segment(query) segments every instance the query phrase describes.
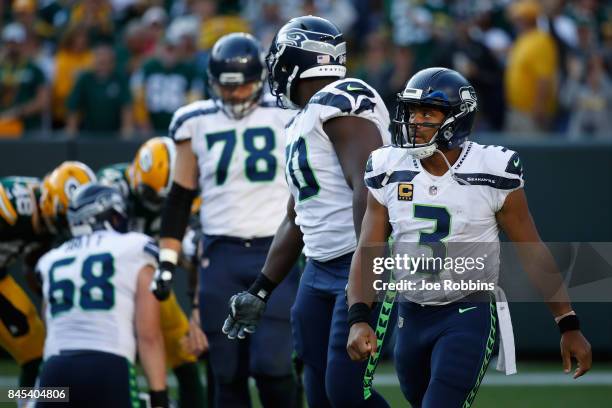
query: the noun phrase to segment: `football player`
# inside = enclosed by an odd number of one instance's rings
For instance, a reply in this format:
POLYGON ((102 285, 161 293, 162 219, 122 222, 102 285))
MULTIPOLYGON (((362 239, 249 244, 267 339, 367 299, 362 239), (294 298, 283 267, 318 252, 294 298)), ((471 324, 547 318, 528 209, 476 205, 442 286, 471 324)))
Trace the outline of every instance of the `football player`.
POLYGON ((154 291, 159 298, 167 296, 171 277, 176 265, 189 215, 189 208, 199 186, 203 205, 200 212, 203 235, 203 256, 199 279, 199 305, 202 326, 208 337, 210 345, 210 361, 215 383, 215 407, 237 407, 250 406, 248 377, 255 377, 260 399, 265 407, 291 407, 296 387, 291 364, 291 331, 288 311, 295 298, 299 273, 294 262, 287 268, 294 272, 271 299, 257 334, 246 340, 243 332, 234 332, 231 337, 239 337, 242 341, 230 341, 222 332, 228 299, 235 293, 246 290, 263 265, 275 231, 281 221, 288 192, 283 175, 285 139, 285 126, 295 112, 277 108, 273 99, 263 96, 265 69, 261 47, 258 41, 249 34, 233 33, 219 39, 211 51, 208 68, 208 75, 213 99, 193 103, 177 110, 170 126, 170 134, 177 145, 177 158, 173 184, 163 213, 160 258, 161 264, 154 291))
MULTIPOLYGON (((150 388, 151 407, 168 407, 166 382, 164 346, 160 328, 160 305, 148 290, 157 262, 158 248, 151 238, 143 234, 127 231, 127 207, 118 189, 90 182, 76 190, 71 198, 67 216, 73 238, 47 253, 38 262, 36 269, 43 286, 43 304, 48 333, 45 341, 44 362, 39 381, 40 387, 70 387, 69 407, 132 407, 138 404, 135 375, 133 364, 137 351, 150 388)), ((38 402, 37 407, 54 406, 53 403, 38 402)))
MULTIPOLYGON (((8 177, 0 179, 0 343, 15 359, 21 367, 19 384, 23 386, 33 386, 37 375, 42 355, 45 332, 43 324, 34 305, 28 296, 8 273, 8 268, 22 253, 26 278, 31 279, 30 274, 39 258, 50 246, 55 236, 60 232, 67 233, 65 216, 69 196, 76 187, 96 179, 90 169, 82 163, 66 161, 51 172, 42 183, 37 178, 23 177, 8 177)), ((37 284, 33 282, 31 286, 35 288, 37 284)))
MULTIPOLYGON (((392 128, 393 145, 373 151, 368 162, 364 180, 370 191, 358 249, 352 263, 348 290, 350 333, 347 349, 352 359, 362 361, 377 348, 376 336, 369 324, 371 298, 366 297, 372 284, 372 268, 367 268, 376 254, 373 245, 384 243, 390 235, 397 251, 417 258, 424 248, 431 248, 434 258, 459 255, 486 258, 482 268, 465 271, 439 268, 435 270, 419 268, 413 276, 414 287, 419 288, 424 283, 483 281, 496 283, 499 270, 499 229, 503 230, 511 241, 522 244, 516 246, 521 262, 543 294, 561 332, 561 352, 566 373, 571 369, 571 355, 579 359, 574 378, 581 376, 592 366, 590 345, 580 332, 579 325, 549 251, 541 241, 529 211, 523 187, 523 169, 518 153, 500 146, 487 146, 468 141, 477 109, 476 93, 470 83, 456 71, 442 68, 429 68, 414 74, 398 97, 398 105, 392 128), (558 293, 553 300, 548 296, 558 293)), ((404 291, 399 308, 400 327, 395 350, 395 362, 402 391, 413 407, 470 407, 488 366, 499 326, 501 341, 500 350, 514 349, 507 305, 497 290, 477 288, 465 290, 445 287, 438 289, 404 291), (508 327, 510 336, 506 338, 504 332, 508 327)), ((515 371, 514 355, 499 352, 509 374, 515 371)))
MULTIPOLYGON (((145 142, 138 150, 132 163, 120 163, 107 166, 98 171, 97 176, 102 184, 113 186, 120 190, 127 202, 129 230, 146 234, 155 238, 159 236, 162 204, 167 195, 171 183, 176 153, 173 141, 166 137, 156 137, 145 142)), ((204 405, 205 392, 197 362, 197 356, 187 349, 185 342, 188 335, 201 339, 202 348, 206 348, 206 338, 197 324, 190 325, 173 292, 170 297, 161 304, 161 320, 166 356, 166 364, 173 370, 179 385, 179 405, 184 408, 189 407, 200 407, 204 405)))
POLYGON ((8 272, 9 266, 14 263, 21 254, 25 252, 24 261, 27 269, 33 269, 37 259, 37 254, 49 247, 50 236, 41 218, 38 206, 38 198, 40 194, 40 179, 27 177, 0 177, 0 344, 15 360, 21 368, 19 383, 21 387, 33 387, 42 357, 45 332, 43 324, 36 308, 28 296, 8 272))
POLYGON ((304 382, 308 405, 319 407, 372 407, 389 406, 378 393, 370 389, 366 376, 367 364, 350 360, 345 350, 348 332, 345 290, 351 261, 365 208, 367 191, 362 178, 366 160, 371 151, 390 141, 388 112, 378 93, 366 83, 358 79, 345 78, 346 44, 342 34, 334 24, 320 17, 306 16, 292 19, 279 30, 271 46, 267 59, 271 89, 280 105, 301 108, 286 130, 288 139, 286 173, 291 193, 285 218, 278 230, 262 271, 250 288, 232 297, 230 314, 224 327, 230 336, 253 332, 271 294, 286 275, 303 248, 308 259, 300 284, 296 300, 291 312, 295 346, 298 356, 304 360, 304 382))

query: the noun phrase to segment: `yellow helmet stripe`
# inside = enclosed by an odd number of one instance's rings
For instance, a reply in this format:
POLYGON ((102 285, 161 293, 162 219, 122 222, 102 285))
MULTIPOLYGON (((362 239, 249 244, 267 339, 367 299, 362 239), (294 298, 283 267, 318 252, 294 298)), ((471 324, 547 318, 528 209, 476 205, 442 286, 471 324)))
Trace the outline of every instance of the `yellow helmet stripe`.
POLYGON ((17 221, 17 213, 11 203, 7 193, 3 186, 0 183, 0 214, 9 225, 13 226, 17 221))

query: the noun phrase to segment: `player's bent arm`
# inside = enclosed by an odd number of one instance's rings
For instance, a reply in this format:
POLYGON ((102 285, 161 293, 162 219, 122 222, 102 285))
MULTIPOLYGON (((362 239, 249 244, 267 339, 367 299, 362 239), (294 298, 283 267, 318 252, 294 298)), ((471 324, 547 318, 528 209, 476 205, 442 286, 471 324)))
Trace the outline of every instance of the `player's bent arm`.
POLYGON ((176 148, 176 162, 174 172, 173 183, 164 204, 162 212, 160 235, 160 242, 159 265, 150 289, 158 300, 166 300, 170 294, 173 274, 177 266, 183 237, 188 224, 192 202, 196 195, 197 177, 197 161, 195 155, 191 149, 191 141, 187 140, 178 144, 176 148))
POLYGON ((296 262, 303 247, 303 243, 301 231, 295 223, 294 201, 291 196, 287 204, 287 214, 276 232, 261 273, 247 290, 236 294, 231 297, 229 303, 229 314, 224 323, 222 330, 230 339, 237 338, 241 339, 245 338, 246 334, 255 332, 259 321, 264 313, 266 303, 275 287, 286 277, 296 262))
POLYGON ((297 261, 301 253, 303 246, 303 242, 302 233, 299 227, 295 223, 296 214, 294 209, 295 205, 293 196, 290 196, 287 205, 286 215, 279 226, 271 244, 262 272, 268 279, 276 284, 280 283, 286 277, 297 261))
POLYGON ((361 227, 361 234, 358 242, 358 246, 353 256, 350 271, 347 292, 348 303, 349 307, 357 303, 365 303, 370 307, 374 300, 375 292, 373 285, 375 276, 373 268, 374 257, 383 257, 385 253, 385 246, 391 230, 387 208, 376 200, 371 193, 368 193, 367 200, 367 206, 361 227))
POLYGON ((560 344, 564 370, 568 374, 571 369, 571 356, 575 357, 578 362, 578 367, 575 371, 573 377, 578 378, 587 372, 592 367, 592 353, 590 344, 582 334, 580 330, 578 318, 572 310, 568 295, 551 253, 541 240, 529 211, 525 194, 523 188, 508 194, 501 210, 496 215, 498 221, 510 240, 518 244, 516 248, 522 265, 529 275, 530 279, 543 296, 559 327, 562 335, 560 344))
POLYGON ((139 357, 149 385, 150 389, 154 391, 166 390, 166 373, 164 343, 161 329, 160 318, 160 304, 150 292, 149 287, 153 276, 154 270, 152 266, 147 265, 142 268, 138 274, 136 297, 135 320, 137 341, 139 357))
POLYGON ((367 203, 367 190, 364 183, 363 176, 365 172, 365 167, 370 153, 381 146, 382 140, 379 130, 372 121, 357 116, 343 116, 331 119, 324 123, 323 128, 333 144, 347 183, 353 191, 352 203, 354 224, 357 238, 360 234, 361 226, 367 203))

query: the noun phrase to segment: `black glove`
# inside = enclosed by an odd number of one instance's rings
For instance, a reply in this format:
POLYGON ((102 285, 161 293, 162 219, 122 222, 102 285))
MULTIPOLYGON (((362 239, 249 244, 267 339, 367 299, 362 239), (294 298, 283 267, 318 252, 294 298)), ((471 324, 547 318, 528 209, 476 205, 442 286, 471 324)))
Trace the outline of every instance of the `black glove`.
POLYGON ((232 296, 229 301, 230 313, 223 324, 222 332, 227 335, 229 339, 235 339, 237 336, 240 340, 245 338, 245 333, 254 333, 258 323, 265 309, 266 302, 259 297, 245 291, 232 296))
POLYGON ((153 279, 151 283, 150 290, 159 301, 163 301, 169 297, 171 292, 173 275, 176 267, 176 265, 170 262, 162 261, 159 265, 155 272, 153 279))

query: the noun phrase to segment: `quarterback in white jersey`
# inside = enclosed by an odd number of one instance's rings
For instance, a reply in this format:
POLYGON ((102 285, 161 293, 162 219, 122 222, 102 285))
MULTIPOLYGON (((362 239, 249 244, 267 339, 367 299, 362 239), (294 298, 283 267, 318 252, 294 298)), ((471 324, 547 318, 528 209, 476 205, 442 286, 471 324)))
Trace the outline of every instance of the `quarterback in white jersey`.
MULTIPOLYGON (((177 110, 170 125, 170 137, 176 142, 177 158, 173 184, 162 217, 160 271, 173 271, 176 257, 189 213, 189 204, 198 186, 202 202, 200 213, 203 237, 201 266, 195 312, 200 314, 202 327, 209 339, 209 362, 214 376, 215 392, 215 406, 251 406, 248 377, 254 377, 264 406, 292 406, 296 393, 296 383, 292 374, 291 330, 288 311, 295 297, 299 275, 297 267, 293 268, 292 276, 274 296, 262 322, 262 328, 249 343, 229 340, 222 332, 228 301, 233 294, 248 289, 248 284, 256 278, 263 265, 274 234, 282 220, 289 193, 284 175, 285 161, 285 127, 296 112, 279 108, 273 99, 263 95, 264 64, 262 51, 258 41, 249 34, 235 33, 220 38, 212 49, 208 67, 208 76, 213 99, 193 103, 177 110)), ((154 292, 163 296, 159 288, 165 288, 164 274, 160 272, 154 292)))
POLYGON ((304 386, 309 406, 360 407, 387 407, 387 403, 371 386, 365 364, 356 364, 348 358, 345 349, 348 331, 345 291, 351 258, 356 246, 367 195, 363 179, 366 160, 371 151, 388 142, 388 113, 378 93, 362 80, 345 78, 346 45, 342 34, 334 24, 319 17, 305 16, 292 19, 279 30, 271 46, 267 59, 271 90, 282 106, 301 108, 287 129, 287 150, 286 177, 292 193, 287 205, 286 215, 276 234, 261 274, 248 290, 233 296, 224 328, 229 337, 261 330, 258 321, 264 311, 271 308, 277 285, 286 283, 285 276, 304 248, 307 260, 296 299, 291 312, 296 354, 304 363, 304 386))
POLYGON ((167 406, 163 341, 159 321, 159 304, 148 290, 157 261, 157 247, 151 238, 143 234, 127 231, 127 213, 124 200, 118 190, 92 182, 77 189, 72 197, 68 211, 68 220, 74 237, 46 254, 39 260, 36 270, 41 279, 47 328, 44 355, 45 363, 40 378, 41 386, 70 386, 70 403, 80 406, 131 406, 133 387, 130 381, 137 350, 151 389, 151 398, 155 406, 167 406))
POLYGON ((469 407, 473 402, 489 362, 499 330, 501 339, 498 367, 509 374, 515 372, 513 337, 505 294, 496 286, 499 267, 499 232, 501 227, 511 241, 529 244, 516 247, 524 268, 532 277, 554 315, 562 333, 561 350, 566 371, 571 368, 571 355, 579 360, 575 378, 587 372, 592 364, 590 346, 579 330, 579 324, 547 248, 541 241, 529 212, 523 188, 523 169, 519 154, 501 146, 487 146, 468 141, 477 109, 477 97, 471 84, 457 72, 442 68, 429 68, 414 74, 398 97, 398 108, 392 126, 393 144, 374 151, 368 161, 365 178, 369 191, 368 204, 358 248, 352 263, 348 289, 349 315, 353 316, 347 350, 352 359, 358 361, 365 359, 377 348, 377 335, 368 324, 374 292, 374 260, 384 256, 384 247, 390 235, 393 239, 395 251, 407 253, 413 259, 421 256, 413 250, 428 248, 427 259, 444 259, 443 267, 419 268, 408 273, 414 280, 406 287, 399 304, 399 327, 395 352, 395 363, 402 391, 413 407, 469 407), (476 264, 478 255, 482 255, 482 267, 459 271, 457 260, 467 256, 476 264))

